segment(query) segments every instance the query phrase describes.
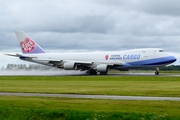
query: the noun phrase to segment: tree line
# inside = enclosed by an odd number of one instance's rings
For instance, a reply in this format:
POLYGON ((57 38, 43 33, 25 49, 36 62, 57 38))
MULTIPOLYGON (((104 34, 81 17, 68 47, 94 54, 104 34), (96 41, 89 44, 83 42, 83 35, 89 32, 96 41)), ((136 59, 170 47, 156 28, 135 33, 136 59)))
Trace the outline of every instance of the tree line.
MULTIPOLYGON (((180 70, 180 65, 171 65, 167 66, 162 66, 161 65, 160 70, 169 71, 176 71, 180 70)), ((140 70, 155 70, 157 68, 143 68, 140 70)))
POLYGON ((27 64, 7 64, 6 68, 2 67, 2 70, 42 70, 40 71, 47 70, 57 70, 57 68, 52 67, 43 65, 35 64, 25 65, 27 64))

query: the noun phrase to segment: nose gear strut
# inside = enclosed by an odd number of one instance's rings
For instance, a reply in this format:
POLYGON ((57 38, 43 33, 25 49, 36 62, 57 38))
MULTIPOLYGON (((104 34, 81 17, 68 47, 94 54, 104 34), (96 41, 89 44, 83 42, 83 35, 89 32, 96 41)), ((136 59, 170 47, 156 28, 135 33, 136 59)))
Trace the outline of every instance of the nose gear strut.
POLYGON ((155 73, 155 75, 159 75, 159 67, 157 67, 155 73))

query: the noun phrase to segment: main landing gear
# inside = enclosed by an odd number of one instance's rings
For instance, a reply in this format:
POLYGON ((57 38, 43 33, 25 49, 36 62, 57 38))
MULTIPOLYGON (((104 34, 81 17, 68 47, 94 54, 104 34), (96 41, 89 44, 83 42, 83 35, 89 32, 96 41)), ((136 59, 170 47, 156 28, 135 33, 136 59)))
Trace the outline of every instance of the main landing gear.
POLYGON ((159 75, 159 68, 160 67, 156 68, 155 75, 159 75))
MULTIPOLYGON (((92 69, 90 69, 90 70, 86 72, 90 75, 97 75, 97 71, 92 69)), ((107 75, 107 72, 100 72, 100 75, 107 75)))
POLYGON ((97 75, 97 72, 95 70, 91 69, 90 68, 89 74, 92 75, 97 75))

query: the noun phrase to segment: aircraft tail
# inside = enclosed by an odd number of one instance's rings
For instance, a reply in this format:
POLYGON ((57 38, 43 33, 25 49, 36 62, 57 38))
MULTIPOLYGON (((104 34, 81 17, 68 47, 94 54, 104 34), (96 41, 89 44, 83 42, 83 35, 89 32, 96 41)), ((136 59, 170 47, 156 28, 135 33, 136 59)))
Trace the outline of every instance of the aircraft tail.
POLYGON ((32 54, 41 53, 45 53, 43 49, 34 41, 25 33, 22 31, 15 31, 16 36, 20 44, 21 48, 23 54, 32 54))

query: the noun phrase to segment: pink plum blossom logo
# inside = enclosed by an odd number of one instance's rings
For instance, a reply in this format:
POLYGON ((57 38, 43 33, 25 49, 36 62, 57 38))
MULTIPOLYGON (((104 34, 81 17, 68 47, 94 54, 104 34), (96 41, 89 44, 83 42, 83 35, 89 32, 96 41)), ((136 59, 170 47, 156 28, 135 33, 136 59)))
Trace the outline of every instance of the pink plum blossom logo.
POLYGON ((106 55, 105 58, 107 61, 109 56, 107 55, 106 55))
POLYGON ((35 44, 31 39, 27 37, 28 38, 24 38, 26 39, 20 43, 21 46, 24 52, 29 52, 33 50, 35 48, 33 47, 35 44))

